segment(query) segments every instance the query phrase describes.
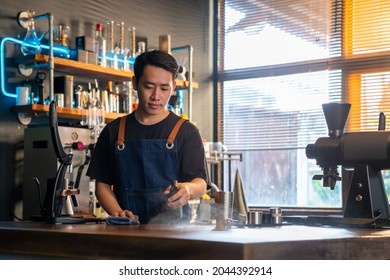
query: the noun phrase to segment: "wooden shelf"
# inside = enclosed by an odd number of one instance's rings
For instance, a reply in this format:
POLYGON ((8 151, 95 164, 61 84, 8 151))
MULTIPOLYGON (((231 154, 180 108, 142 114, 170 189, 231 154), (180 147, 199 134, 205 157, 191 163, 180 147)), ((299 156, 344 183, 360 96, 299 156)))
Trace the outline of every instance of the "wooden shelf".
MULTIPOLYGON (((179 87, 187 87, 189 86, 189 82, 187 81, 180 80, 176 80, 176 85, 179 87)), ((196 82, 192 82, 192 85, 193 89, 197 89, 199 88, 199 84, 196 82)))
MULTIPOLYGON (((77 76, 81 76, 92 77, 100 79, 110 80, 117 81, 130 81, 133 75, 133 72, 118 70, 110 68, 102 67, 97 65, 84 63, 82 62, 66 59, 55 57, 54 60, 54 69, 77 76)), ((36 63, 46 63, 49 61, 49 57, 45 55, 37 54, 22 62, 20 62, 26 65, 30 65, 36 63)))
MULTIPOLYGON (((48 114, 49 112, 49 105, 35 104, 30 104, 28 105, 14 106, 13 105, 12 110, 16 112, 20 112, 32 114, 39 114, 43 113, 48 114)), ((87 111, 85 110, 75 108, 57 107, 56 109, 58 117, 61 118, 77 119, 81 120, 82 116, 87 114, 87 111)), ((127 114, 117 113, 105 113, 105 122, 107 123, 119 117, 126 115, 127 114)))
MULTIPOLYGON (((55 70, 57 70, 77 76, 81 76, 92 77, 100 79, 118 81, 118 82, 131 80, 134 73, 130 71, 124 71, 100 66, 92 64, 89 64, 77 61, 55 57, 54 60, 55 70)), ((48 63, 49 57, 45 55, 37 54, 32 56, 27 59, 20 62, 26 65, 31 65, 35 63, 48 63)), ((177 86, 182 87, 188 87, 189 85, 188 81, 176 80, 177 86)), ((194 89, 199 88, 199 84, 193 81, 192 85, 194 89)))
MULTIPOLYGON (((75 76, 81 76, 107 80, 111 80, 116 82, 127 81, 131 80, 134 72, 118 70, 72 60, 55 57, 54 60, 54 70, 71 74, 75 76)), ((16 112, 35 114, 48 114, 49 110, 49 105, 33 104, 28 104, 30 105, 15 106, 11 109, 16 112)), ((86 114, 86 110, 79 109, 75 108, 57 107, 57 113, 59 118, 77 119, 81 120, 82 116, 86 114)), ((37 54, 35 55, 26 57, 21 61, 18 62, 25 65, 31 65, 45 63, 49 63, 49 57, 46 55, 37 54)), ((106 123, 126 114, 110 113, 105 113, 105 120, 106 123)), ((176 79, 176 83, 178 87, 188 87, 190 82, 176 79)), ((193 81, 192 86, 194 88, 198 88, 199 84, 193 81)))

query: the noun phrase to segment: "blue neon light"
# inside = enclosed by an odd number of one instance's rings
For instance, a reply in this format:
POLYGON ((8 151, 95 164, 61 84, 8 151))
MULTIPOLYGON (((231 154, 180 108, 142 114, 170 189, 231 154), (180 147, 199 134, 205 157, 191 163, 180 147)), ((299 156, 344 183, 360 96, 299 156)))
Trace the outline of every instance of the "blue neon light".
POLYGON ((0 47, 0 58, 1 78, 1 90, 4 95, 8 97, 15 98, 16 98, 16 93, 10 93, 6 91, 5 84, 5 72, 4 53, 4 47, 6 42, 9 41, 18 44, 22 44, 22 41, 11 37, 6 37, 2 39, 0 47))
MULTIPOLYGON (((6 83, 5 72, 5 61, 4 55, 5 57, 5 52, 4 50, 6 42, 10 42, 21 45, 24 41, 20 40, 10 37, 5 37, 1 40, 0 49, 0 54, 1 82, 1 90, 4 95, 8 97, 15 98, 16 98, 16 93, 11 93, 6 90, 5 81, 6 83)), ((53 48, 53 52, 54 52, 60 56, 64 56, 68 55, 68 51, 63 48, 54 46, 53 48)), ((51 48, 47 45, 41 45, 41 48, 49 50, 51 48)))
MULTIPOLYGON (((5 75, 5 61, 4 63, 5 57, 4 59, 5 52, 4 50, 6 41, 7 42, 11 42, 17 44, 23 44, 23 41, 10 37, 5 37, 1 40, 0 49, 0 66, 1 76, 0 74, 1 80, 1 90, 4 95, 11 98, 17 98, 16 93, 11 93, 6 90, 5 83, 6 80, 5 75)), ((66 49, 60 46, 56 47, 57 46, 53 46, 53 53, 55 53, 55 56, 62 57, 69 57, 69 49, 66 48, 66 49)), ((130 65, 134 65, 135 58, 131 58, 127 59, 127 61, 130 65)), ((45 45, 41 45, 41 48, 44 49, 49 50, 51 46, 45 45)), ((106 56, 106 60, 110 60, 110 58, 106 56)), ((124 60, 119 60, 120 62, 124 62, 124 60)))

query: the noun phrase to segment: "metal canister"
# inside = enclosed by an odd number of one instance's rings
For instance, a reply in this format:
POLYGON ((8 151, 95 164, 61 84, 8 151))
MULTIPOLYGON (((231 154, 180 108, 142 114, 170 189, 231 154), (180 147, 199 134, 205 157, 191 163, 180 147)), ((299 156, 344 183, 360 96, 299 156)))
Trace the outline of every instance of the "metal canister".
POLYGON ((253 226, 262 224, 263 214, 263 212, 262 211, 252 210, 248 212, 248 225, 249 225, 253 226))
POLYGON ((230 229, 230 223, 229 223, 232 218, 233 206, 234 197, 234 193, 230 191, 219 191, 215 193, 215 197, 216 223, 216 230, 225 230, 230 229))
POLYGON ((56 103, 57 107, 64 107, 65 103, 64 100, 64 93, 56 93, 55 96, 56 103))
POLYGON ((81 97, 82 99, 82 86, 78 85, 76 89, 74 94, 75 96, 75 102, 74 107, 76 108, 83 109, 82 104, 81 97))
POLYGON ((283 221, 282 212, 281 208, 275 207, 277 208, 270 208, 271 219, 271 223, 274 224, 282 224, 283 221))
POLYGON ((170 54, 171 54, 171 36, 169 35, 160 35, 159 38, 159 50, 162 51, 166 52, 170 54))

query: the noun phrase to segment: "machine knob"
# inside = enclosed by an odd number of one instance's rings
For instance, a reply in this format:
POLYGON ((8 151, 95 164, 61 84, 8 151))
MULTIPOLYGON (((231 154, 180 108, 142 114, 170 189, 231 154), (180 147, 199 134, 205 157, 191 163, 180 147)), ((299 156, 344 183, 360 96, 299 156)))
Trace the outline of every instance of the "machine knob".
POLYGON ((314 144, 308 144, 306 147, 306 155, 308 159, 315 159, 315 149, 314 144))
POLYGON ((71 146, 72 146, 72 149, 77 150, 82 150, 84 149, 84 145, 83 142, 79 141, 77 142, 73 142, 71 146))

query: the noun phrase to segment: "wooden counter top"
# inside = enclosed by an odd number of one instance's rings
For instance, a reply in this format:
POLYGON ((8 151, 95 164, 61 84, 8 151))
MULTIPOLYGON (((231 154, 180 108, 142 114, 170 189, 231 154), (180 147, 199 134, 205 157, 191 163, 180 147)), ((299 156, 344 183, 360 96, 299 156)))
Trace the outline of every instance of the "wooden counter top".
POLYGON ((197 260, 212 259, 267 259, 271 260, 288 259, 390 259, 390 229, 344 228, 320 227, 296 225, 284 225, 276 227, 248 228, 235 228, 225 231, 215 231, 213 225, 163 225, 111 226, 101 224, 54 225, 36 222, 0 222, 0 258, 43 259, 147 259, 193 259, 197 260))

